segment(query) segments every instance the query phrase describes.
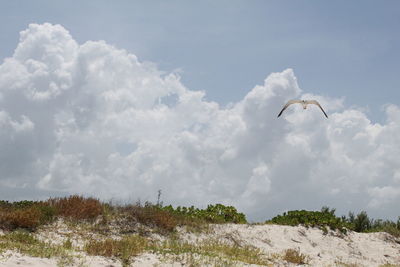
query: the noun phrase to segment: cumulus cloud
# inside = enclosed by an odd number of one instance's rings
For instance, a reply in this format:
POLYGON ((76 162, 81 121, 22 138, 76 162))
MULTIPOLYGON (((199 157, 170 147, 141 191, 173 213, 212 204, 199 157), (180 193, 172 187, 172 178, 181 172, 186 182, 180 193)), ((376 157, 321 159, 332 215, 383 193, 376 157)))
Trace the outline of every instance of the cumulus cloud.
POLYGON ((205 92, 191 90, 185 87, 177 73, 163 73, 153 65, 140 62, 135 55, 98 40, 78 44, 61 25, 32 24, 20 34, 20 41, 13 55, 0 64, 0 176, 1 193, 12 192, 9 198, 31 198, 76 193, 108 199, 155 200, 158 188, 162 190, 164 203, 203 206, 210 203, 222 203, 236 206, 254 220, 266 219, 287 209, 318 209, 325 204, 334 207, 341 212, 367 210, 374 215, 386 218, 393 218, 400 214, 396 204, 400 198, 400 111, 397 105, 386 105, 387 121, 383 124, 372 123, 362 111, 346 108, 342 99, 307 94, 300 89, 293 71, 289 69, 269 75, 262 85, 255 86, 242 100, 227 107, 205 100, 205 92), (285 100, 301 97, 318 99, 330 116, 327 120, 316 106, 304 111, 292 105, 279 120, 276 116, 285 100))

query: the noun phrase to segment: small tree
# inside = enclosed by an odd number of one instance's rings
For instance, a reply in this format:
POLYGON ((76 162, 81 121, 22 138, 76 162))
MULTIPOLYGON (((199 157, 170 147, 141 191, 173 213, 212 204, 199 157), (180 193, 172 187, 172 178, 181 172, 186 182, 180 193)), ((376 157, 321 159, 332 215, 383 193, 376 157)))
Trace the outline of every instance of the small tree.
POLYGON ((354 224, 355 218, 355 216, 353 212, 349 212, 347 221, 352 224, 354 224))
POLYGON ((324 213, 328 213, 332 215, 336 215, 335 214, 336 209, 334 208, 330 209, 328 206, 324 206, 321 208, 321 212, 324 213))
POLYGON ((364 232, 370 229, 371 229, 372 224, 366 212, 367 211, 361 211, 356 217, 354 220, 354 230, 357 232, 364 232))
POLYGON ((396 227, 399 231, 400 229, 400 216, 399 216, 396 224, 396 227))

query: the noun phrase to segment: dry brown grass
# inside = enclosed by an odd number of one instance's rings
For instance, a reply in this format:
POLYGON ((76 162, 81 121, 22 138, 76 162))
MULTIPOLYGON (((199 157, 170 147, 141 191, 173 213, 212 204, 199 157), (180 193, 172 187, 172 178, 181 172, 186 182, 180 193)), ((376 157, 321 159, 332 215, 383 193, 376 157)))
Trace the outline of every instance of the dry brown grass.
POLYGON ((36 228, 36 227, 40 225, 42 215, 38 208, 34 207, 30 207, 25 209, 5 211, 0 214, 0 224, 3 225, 3 228, 8 229, 24 228, 32 230, 36 228))
POLYGON ((172 214, 166 211, 160 209, 156 206, 147 203, 143 206, 139 204, 133 205, 128 205, 121 208, 122 211, 127 213, 137 220, 138 222, 151 227, 157 227, 160 231, 165 233, 172 232, 178 224, 176 217, 172 214))
POLYGON ((103 206, 97 199, 91 198, 86 198, 75 195, 70 197, 50 199, 46 201, 26 201, 14 202, 0 201, 0 229, 13 230, 19 228, 26 229, 33 232, 39 226, 51 222, 58 216, 60 216, 77 220, 93 220, 103 212, 103 206))
POLYGON ((82 196, 72 195, 72 196, 61 198, 57 198, 49 199, 48 202, 50 206, 55 208, 57 212, 57 215, 72 219, 81 220, 92 220, 96 219, 100 215, 101 215, 103 211, 103 207, 101 203, 98 199, 92 198, 86 198, 82 196))
POLYGON ((294 249, 286 249, 283 255, 283 260, 284 260, 291 263, 298 264, 308 264, 309 261, 309 257, 299 252, 301 251, 294 249))
POLYGON ((93 241, 86 243, 85 250, 89 255, 93 255, 109 257, 115 257, 121 259, 123 265, 129 265, 131 258, 138 255, 144 251, 148 248, 148 241, 144 238, 140 236, 136 235, 130 235, 132 236, 127 236, 120 240, 108 239, 101 241, 93 241))
POLYGON ((19 228, 26 229, 32 231, 36 229, 40 225, 52 221, 55 211, 54 209, 50 207, 47 203, 43 202, 16 202, 15 204, 7 203, 0 206, 0 229, 13 230, 19 228))

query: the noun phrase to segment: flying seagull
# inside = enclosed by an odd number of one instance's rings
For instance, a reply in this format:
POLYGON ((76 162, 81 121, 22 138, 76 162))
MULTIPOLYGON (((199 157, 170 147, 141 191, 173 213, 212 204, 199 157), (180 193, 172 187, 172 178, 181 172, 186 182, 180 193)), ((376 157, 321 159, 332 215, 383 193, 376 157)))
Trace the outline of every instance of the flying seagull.
POLYGON ((328 117, 327 115, 321 106, 318 101, 314 100, 291 100, 289 101, 288 101, 280 112, 277 117, 280 117, 284 110, 287 109, 288 106, 292 104, 299 103, 303 106, 303 109, 306 109, 308 104, 314 104, 318 106, 324 114, 327 119, 328 117))

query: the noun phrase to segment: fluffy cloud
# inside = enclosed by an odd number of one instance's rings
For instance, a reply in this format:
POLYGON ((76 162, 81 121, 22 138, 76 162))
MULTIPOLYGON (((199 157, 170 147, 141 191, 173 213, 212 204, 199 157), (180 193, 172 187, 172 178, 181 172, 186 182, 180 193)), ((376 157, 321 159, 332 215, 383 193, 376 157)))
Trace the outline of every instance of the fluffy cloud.
POLYGON ((262 220, 288 209, 318 209, 324 205, 335 207, 341 212, 367 210, 373 215, 388 218, 395 218, 400 213, 396 204, 400 199, 400 117, 400 108, 394 105, 386 106, 387 121, 383 124, 373 124, 362 111, 345 108, 342 100, 303 93, 291 69, 269 75, 263 85, 256 85, 242 100, 227 107, 205 100, 205 93, 188 89, 180 81, 179 74, 161 72, 153 65, 140 62, 134 55, 100 41, 78 44, 61 25, 31 24, 20 36, 20 41, 13 56, 5 59, 0 66, 0 193, 12 199, 41 197, 73 193, 91 195, 105 199, 155 200, 158 188, 163 191, 162 201, 178 205, 204 205, 217 202, 236 206, 253 220, 262 220), (304 112, 301 107, 291 106, 279 120, 276 116, 285 100, 302 97, 318 99, 331 117, 327 120, 315 106, 304 112))

